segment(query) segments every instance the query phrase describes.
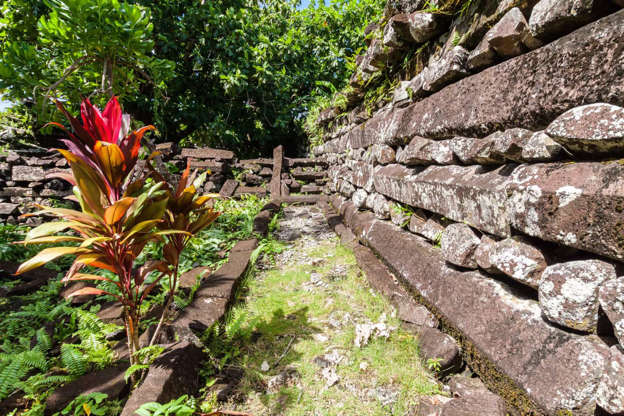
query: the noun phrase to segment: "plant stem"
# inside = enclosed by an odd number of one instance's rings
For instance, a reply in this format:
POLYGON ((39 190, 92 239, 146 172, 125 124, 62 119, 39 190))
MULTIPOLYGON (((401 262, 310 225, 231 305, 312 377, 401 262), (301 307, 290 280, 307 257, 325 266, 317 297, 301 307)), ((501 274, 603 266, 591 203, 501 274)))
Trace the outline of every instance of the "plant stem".
POLYGON ((174 298, 174 295, 177 288, 178 275, 179 271, 179 261, 177 261, 173 273, 173 277, 172 281, 165 305, 160 318, 159 322, 152 338, 149 345, 150 346, 154 345, 162 329, 163 324, 166 318, 167 312, 174 298))

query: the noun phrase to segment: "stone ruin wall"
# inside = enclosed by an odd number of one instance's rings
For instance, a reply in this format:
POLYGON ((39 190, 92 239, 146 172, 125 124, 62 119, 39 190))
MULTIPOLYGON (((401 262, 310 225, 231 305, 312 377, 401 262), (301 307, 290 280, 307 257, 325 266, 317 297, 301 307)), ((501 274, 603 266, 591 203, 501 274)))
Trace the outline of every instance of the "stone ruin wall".
POLYGON ((481 0, 455 20, 420 11, 423 2, 389 2, 382 22, 369 26, 368 50, 361 56, 345 97, 348 109, 327 108, 316 121, 324 130, 324 143, 311 150, 318 159, 329 164, 328 198, 347 226, 391 268, 405 287, 440 319, 445 330, 460 342, 466 362, 493 391, 503 396, 512 414, 574 415, 624 414, 624 162, 624 13, 624 2, 583 0, 495 1, 481 0), (383 70, 399 65, 407 54, 420 47, 428 58, 418 73, 398 83, 391 101, 380 101, 372 110, 363 102, 368 82, 383 70))
MULTIPOLYGON (((39 220, 35 217, 22 220, 19 216, 32 210, 32 203, 54 205, 72 203, 65 198, 72 195, 71 185, 57 175, 72 173, 65 159, 55 151, 36 150, 10 150, 6 155, 0 155, 0 221, 33 224, 39 220)), ((161 152, 160 161, 156 160, 155 167, 162 172, 169 172, 169 168, 179 172, 185 168, 188 159, 191 169, 210 170, 209 175, 203 189, 206 193, 219 193, 224 197, 239 197, 244 194, 252 194, 264 197, 270 192, 269 186, 274 176, 274 158, 238 159, 232 151, 212 148, 185 148, 179 149, 172 143, 156 144, 155 149, 161 152)), ((281 151, 276 154, 281 161, 276 174, 281 178, 277 185, 281 195, 300 194, 308 195, 319 194, 327 181, 324 163, 313 159, 284 157, 281 151)), ((145 161, 139 160, 133 174, 135 179, 145 171, 145 161)), ((177 181, 174 173, 168 175, 170 180, 177 181)))

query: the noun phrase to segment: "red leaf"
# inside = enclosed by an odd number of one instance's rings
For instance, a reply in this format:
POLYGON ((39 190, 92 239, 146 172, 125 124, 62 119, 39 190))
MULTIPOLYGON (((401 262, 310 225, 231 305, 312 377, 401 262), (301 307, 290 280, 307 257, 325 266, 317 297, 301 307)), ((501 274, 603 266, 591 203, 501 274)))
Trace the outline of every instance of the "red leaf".
POLYGON ((109 101, 106 106, 102 115, 104 121, 107 126, 112 139, 112 143, 118 143, 119 135, 122 123, 122 111, 116 96, 113 96, 109 101))

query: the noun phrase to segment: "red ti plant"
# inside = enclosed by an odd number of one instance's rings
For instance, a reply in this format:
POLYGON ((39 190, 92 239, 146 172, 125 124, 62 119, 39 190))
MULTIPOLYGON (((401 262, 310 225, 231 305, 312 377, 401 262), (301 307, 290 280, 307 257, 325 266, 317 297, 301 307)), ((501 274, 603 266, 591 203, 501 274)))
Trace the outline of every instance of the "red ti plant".
POLYGON ((167 259, 156 261, 145 267, 136 267, 135 261, 149 241, 162 241, 167 236, 180 235, 187 239, 191 233, 181 229, 173 230, 164 226, 171 193, 164 182, 147 182, 143 179, 128 184, 130 174, 137 161, 141 138, 145 132, 154 128, 150 126, 129 133, 117 99, 113 97, 102 113, 87 100, 83 101, 81 108, 82 123, 72 116, 57 102, 58 107, 68 118, 73 129, 65 143, 69 150, 57 149, 69 162, 73 174, 62 176, 74 185, 74 193, 81 207, 81 211, 40 206, 40 211, 29 215, 46 214, 55 217, 59 220, 43 224, 31 230, 26 237, 24 244, 72 242, 77 246, 46 248, 20 266, 17 274, 33 269, 63 255, 74 254, 76 259, 64 278, 65 281, 105 281, 117 287, 114 293, 93 287, 86 287, 75 292, 71 295, 112 295, 122 304, 131 364, 137 364, 136 352, 139 348, 140 305, 162 277, 171 274, 171 266, 177 268, 177 264, 170 264, 167 259), (109 277, 80 272, 86 265, 114 273, 114 277, 109 277), (155 270, 160 272, 157 281, 146 283, 147 274, 155 270), (52 235, 65 230, 72 230, 74 235, 52 235))
POLYGON ((151 340, 150 345, 154 344, 158 338, 168 310, 177 289, 179 275, 180 257, 191 238, 216 220, 220 213, 213 210, 208 203, 212 198, 219 197, 219 194, 199 195, 198 190, 205 180, 208 170, 197 177, 197 171, 190 175, 190 162, 187 161, 187 167, 181 176, 177 186, 170 185, 164 179, 153 167, 148 159, 148 167, 154 177, 164 183, 168 198, 166 211, 162 222, 157 226, 164 230, 175 230, 180 232, 168 234, 163 249, 163 256, 170 266, 169 281, 169 290, 161 318, 151 340))

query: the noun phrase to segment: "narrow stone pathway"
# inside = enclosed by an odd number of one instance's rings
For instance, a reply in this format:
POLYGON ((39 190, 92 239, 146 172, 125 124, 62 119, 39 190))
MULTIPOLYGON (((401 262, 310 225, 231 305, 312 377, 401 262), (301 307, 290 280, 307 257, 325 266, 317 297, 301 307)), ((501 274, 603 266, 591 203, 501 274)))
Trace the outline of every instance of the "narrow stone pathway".
POLYGON ((282 242, 279 252, 260 260, 257 271, 248 281, 241 301, 232 309, 223 334, 215 338, 211 351, 219 351, 222 362, 226 362, 208 395, 225 402, 219 407, 259 415, 412 415, 422 396, 440 393, 436 380, 424 366, 418 355, 418 345, 413 335, 401 329, 395 310, 382 296, 371 289, 356 263, 352 251, 342 246, 317 206, 287 206, 274 237, 282 242))

